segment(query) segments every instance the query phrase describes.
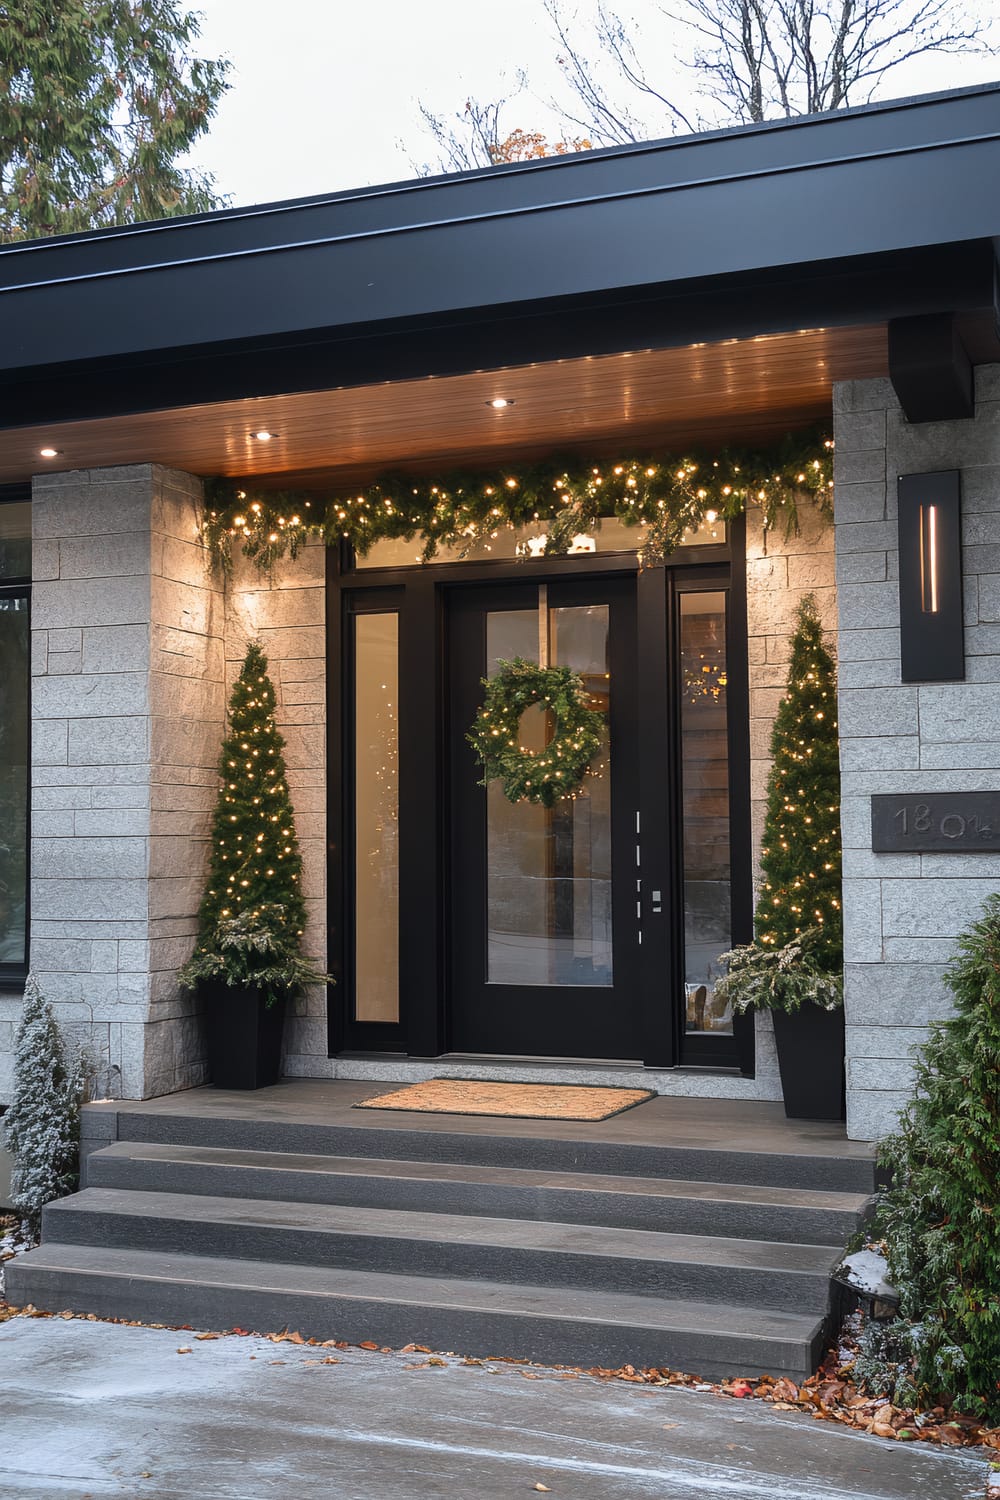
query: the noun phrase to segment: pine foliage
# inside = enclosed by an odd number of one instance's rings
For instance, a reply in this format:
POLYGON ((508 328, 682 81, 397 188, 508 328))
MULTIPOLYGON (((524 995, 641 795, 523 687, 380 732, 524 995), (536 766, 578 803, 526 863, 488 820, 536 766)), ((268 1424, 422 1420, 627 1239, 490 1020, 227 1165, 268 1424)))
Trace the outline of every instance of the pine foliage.
POLYGON ((761 856, 762 879, 755 915, 756 943, 768 948, 784 948, 814 926, 821 929, 822 939, 814 945, 815 960, 832 972, 841 968, 843 949, 841 885, 840 786, 836 676, 812 594, 799 602, 787 684, 774 724, 771 741, 772 764, 767 786, 767 805, 761 856))
POLYGON ((827 936, 822 928, 814 927, 781 948, 765 948, 757 944, 744 945, 721 955, 718 962, 728 971, 714 983, 715 1000, 728 1004, 737 1015, 758 1009, 777 1010, 793 1013, 808 1003, 824 1010, 838 1010, 843 1004, 843 972, 829 970, 822 959, 827 936))
POLYGON ((326 978, 298 956, 306 916, 302 890, 302 865, 283 753, 285 742, 275 723, 275 692, 260 645, 252 641, 229 701, 229 730, 224 740, 219 765, 221 784, 212 824, 212 846, 208 881, 199 911, 199 932, 194 954, 179 976, 182 983, 192 986, 201 978, 220 978, 232 986, 260 982, 271 995, 326 978))
POLYGON ((82 1060, 68 1061, 59 1028, 34 976, 29 974, 25 987, 23 1010, 15 1041, 13 1100, 3 1120, 4 1139, 13 1159, 11 1205, 36 1233, 45 1203, 73 1192, 78 1183, 80 1110, 83 1092, 82 1060))
POLYGON ((178 8, 178 0, 15 0, 0 6, 0 241, 10 241, 203 211, 218 206, 211 179, 178 164, 208 125, 226 88, 227 63, 199 58, 191 50, 199 35, 199 17, 178 8))
POLYGON ((1000 1422, 1000 1221, 997 1210, 1000 1175, 1000 895, 989 897, 982 916, 959 941, 959 953, 945 977, 954 997, 955 1015, 936 1025, 918 1055, 914 1096, 896 1132, 880 1145, 879 1164, 892 1173, 892 1186, 880 1197, 872 1232, 884 1241, 890 1278, 900 1295, 901 1323, 894 1332, 905 1337, 913 1356, 913 1387, 926 1397, 950 1396, 959 1408, 992 1423, 1000 1422))

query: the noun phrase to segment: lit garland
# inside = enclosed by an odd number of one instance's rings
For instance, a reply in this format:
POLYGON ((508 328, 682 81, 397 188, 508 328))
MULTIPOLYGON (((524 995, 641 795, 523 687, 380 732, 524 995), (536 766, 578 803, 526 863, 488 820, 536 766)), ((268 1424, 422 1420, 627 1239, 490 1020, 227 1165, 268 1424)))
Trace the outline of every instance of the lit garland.
POLYGON ((575 537, 599 529, 602 517, 640 528, 636 546, 643 566, 661 562, 704 522, 735 518, 752 505, 761 508, 765 528, 774 528, 782 518, 789 533, 797 528, 797 496, 811 494, 824 514, 832 514, 832 441, 818 430, 789 436, 772 450, 726 450, 720 453, 612 461, 552 460, 530 466, 508 466, 492 473, 456 472, 432 480, 393 474, 365 487, 326 496, 264 490, 251 494, 244 483, 215 477, 206 480, 206 514, 202 530, 213 555, 225 570, 231 569, 234 545, 266 572, 285 556, 294 558, 307 538, 319 537, 331 544, 345 539, 362 556, 379 540, 420 538, 425 561, 443 547, 467 550, 508 530, 545 522, 544 555, 566 555, 575 537))
POLYGON ((483 767, 483 785, 496 778, 502 781, 504 794, 511 803, 527 800, 549 808, 562 799, 574 795, 603 742, 605 717, 590 705, 582 679, 567 666, 542 667, 519 657, 509 661, 499 661, 496 675, 482 681, 487 694, 467 737, 483 767), (525 749, 519 742, 520 718, 527 708, 542 704, 551 714, 554 724, 552 737, 542 750, 525 749))

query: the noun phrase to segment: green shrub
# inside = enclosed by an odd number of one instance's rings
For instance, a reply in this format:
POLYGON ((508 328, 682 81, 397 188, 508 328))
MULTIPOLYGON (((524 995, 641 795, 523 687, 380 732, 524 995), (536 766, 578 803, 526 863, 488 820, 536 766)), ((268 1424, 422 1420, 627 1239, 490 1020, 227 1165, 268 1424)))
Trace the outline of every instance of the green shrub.
POLYGON ((892 1173, 892 1186, 880 1196, 871 1233, 884 1241, 890 1279, 900 1294, 901 1327, 894 1327, 890 1336, 909 1343, 915 1388, 925 1400, 949 1396, 958 1408, 989 1422, 1000 1422, 1000 1227, 998 1193, 1000 1178, 1000 896, 991 896, 982 916, 959 941, 959 953, 945 977, 956 1002, 954 1017, 936 1025, 918 1054, 914 1096, 896 1130, 879 1148, 879 1165, 892 1173))
POLYGON ((29 974, 25 987, 22 1015, 15 1038, 13 1100, 3 1120, 3 1134, 12 1158, 11 1203, 32 1235, 37 1233, 44 1204, 75 1191, 78 1182, 80 1109, 84 1090, 84 1064, 81 1056, 67 1058, 60 1030, 33 974, 29 974))

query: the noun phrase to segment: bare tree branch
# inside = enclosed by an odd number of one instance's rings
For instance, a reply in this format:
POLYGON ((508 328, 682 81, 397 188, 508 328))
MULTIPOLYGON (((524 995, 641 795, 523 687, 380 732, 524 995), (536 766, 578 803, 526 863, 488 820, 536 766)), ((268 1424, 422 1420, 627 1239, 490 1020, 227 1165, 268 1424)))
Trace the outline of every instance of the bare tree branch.
MULTIPOLYGON (((686 33, 691 44, 679 63, 701 81, 701 94, 712 101, 706 115, 715 124, 758 122, 770 118, 825 111, 868 102, 887 76, 909 60, 927 54, 997 54, 984 28, 963 8, 963 0, 673 0, 674 8, 661 8, 662 17, 686 33)), ((589 45, 576 37, 557 0, 545 0, 560 49, 559 61, 575 98, 574 122, 606 142, 644 138, 664 128, 692 128, 691 114, 654 84, 640 59, 633 25, 602 3, 589 45), (594 54, 611 64, 626 90, 646 103, 641 126, 622 97, 595 80, 594 54), (658 118, 649 119, 648 104, 655 103, 658 118)))
MULTIPOLYGON (((601 0, 588 33, 565 8, 569 0, 544 0, 569 101, 549 101, 565 123, 566 140, 551 145, 540 131, 502 131, 500 113, 527 85, 523 73, 513 94, 486 104, 471 99, 453 116, 437 115, 421 102, 422 119, 439 152, 437 165, 413 166, 420 173, 488 166, 502 160, 581 147, 576 132, 597 145, 626 144, 676 132, 834 110, 871 101, 891 74, 910 60, 930 54, 998 54, 990 39, 992 19, 983 28, 964 7, 971 0, 669 0, 661 15, 688 43, 679 57, 672 43, 658 72, 645 60, 648 41, 641 41, 634 23, 601 0), (684 102, 684 73, 705 103, 704 112, 684 102)), ((662 55, 649 46, 650 58, 662 55)))

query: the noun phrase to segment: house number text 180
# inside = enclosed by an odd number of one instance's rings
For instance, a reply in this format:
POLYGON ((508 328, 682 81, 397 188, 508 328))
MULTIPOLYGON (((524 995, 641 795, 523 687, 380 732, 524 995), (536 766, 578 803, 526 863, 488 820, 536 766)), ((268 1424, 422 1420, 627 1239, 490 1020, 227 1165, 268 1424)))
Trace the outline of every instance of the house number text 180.
POLYGON ((874 852, 1000 852, 1000 792, 950 792, 907 795, 885 794, 872 797, 872 847, 874 852))

